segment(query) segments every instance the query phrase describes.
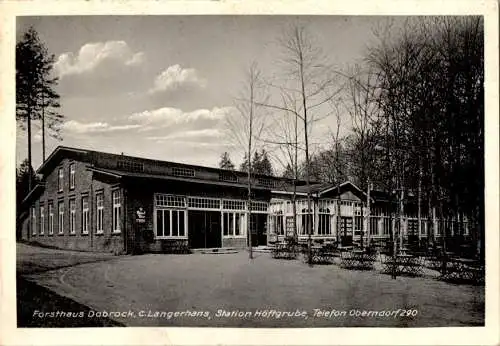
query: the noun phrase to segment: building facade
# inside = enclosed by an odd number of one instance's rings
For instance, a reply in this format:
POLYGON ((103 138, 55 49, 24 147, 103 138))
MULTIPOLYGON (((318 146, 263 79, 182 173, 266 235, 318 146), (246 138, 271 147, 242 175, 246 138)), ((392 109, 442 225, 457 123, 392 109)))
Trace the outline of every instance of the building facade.
MULTIPOLYGON (((180 246, 186 249, 231 247, 242 248, 248 246, 250 237, 253 246, 267 245, 271 241, 293 234, 293 186, 288 179, 259 175, 252 176, 252 197, 247 196, 247 173, 107 153, 60 146, 53 152, 37 171, 42 180, 23 201, 23 206, 30 211, 21 219, 21 237, 25 240, 60 248, 90 251, 107 251, 116 253, 167 252, 180 246), (251 226, 247 230, 247 217, 251 226)), ((361 240, 388 240, 397 221, 390 217, 389 203, 381 196, 371 197, 349 182, 336 186, 315 183, 311 185, 311 207, 308 206, 305 182, 297 182, 296 188, 297 233, 300 241, 308 237, 309 223, 312 238, 348 243, 361 240)), ((412 214, 414 208, 408 207, 409 213, 402 218, 402 235, 436 239, 441 234, 430 234, 429 223, 438 221, 434 218, 421 217, 420 233, 416 215, 412 214)), ((465 220, 450 220, 452 233, 466 235, 468 231, 465 220)), ((439 222, 438 230, 450 229, 450 225, 439 222)))

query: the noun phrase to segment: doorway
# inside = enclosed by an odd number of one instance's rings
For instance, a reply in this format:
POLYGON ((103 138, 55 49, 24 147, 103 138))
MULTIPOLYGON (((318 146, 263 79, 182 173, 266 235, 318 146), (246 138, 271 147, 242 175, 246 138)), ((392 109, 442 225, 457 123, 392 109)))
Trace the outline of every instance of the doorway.
POLYGON ((189 237, 189 244, 190 248, 219 248, 222 246, 221 235, 221 212, 213 211, 189 210, 188 213, 189 237))
POLYGON ((353 227, 353 222, 352 217, 341 217, 340 227, 340 231, 341 245, 344 246, 351 246, 353 242, 353 233, 352 235, 353 227))
POLYGON ((252 233, 252 246, 260 246, 267 245, 267 214, 260 214, 254 213, 256 214, 251 214, 250 223, 250 229, 252 233))

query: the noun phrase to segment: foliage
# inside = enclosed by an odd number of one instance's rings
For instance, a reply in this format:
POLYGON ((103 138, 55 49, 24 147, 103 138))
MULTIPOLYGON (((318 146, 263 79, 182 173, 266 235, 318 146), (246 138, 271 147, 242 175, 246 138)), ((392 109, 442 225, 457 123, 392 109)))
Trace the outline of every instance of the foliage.
MULTIPOLYGON (((255 151, 253 157, 251 161, 251 174, 273 175, 273 169, 267 152, 264 148, 259 151, 255 151)), ((248 159, 248 155, 245 153, 243 160, 240 166, 240 171, 247 171, 248 167, 249 160, 248 159)))
POLYGON ((224 152, 221 156, 221 158, 219 162, 219 168, 227 170, 234 170, 235 168, 235 167, 230 158, 228 152, 224 152))
POLYGON ((24 35, 22 40, 16 44, 16 118, 22 128, 25 129, 25 124, 29 116, 33 120, 41 120, 43 110, 49 129, 51 130, 50 135, 57 139, 61 139, 60 128, 64 117, 56 111, 60 107, 59 100, 60 96, 54 89, 58 82, 58 78, 52 76, 52 72, 55 59, 54 55, 50 54, 36 31, 31 26, 24 35))
POLYGON ((30 190, 29 189, 29 180, 30 180, 36 183, 37 178, 34 172, 33 168, 29 169, 28 159, 25 159, 19 166, 16 170, 16 201, 17 213, 19 214, 21 210, 21 203, 28 194, 30 190))
MULTIPOLYGON (((53 64, 55 59, 54 55, 49 54, 47 49, 39 37, 37 32, 31 27, 24 34, 22 40, 16 44, 16 120, 23 130, 27 130, 28 148, 28 170, 32 165, 32 121, 41 120, 43 153, 43 159, 45 159, 45 127, 48 126, 49 130, 49 135, 57 139, 62 140, 60 132, 63 116, 56 111, 59 107, 59 96, 54 88, 57 84, 59 79, 52 77, 53 64)), ((32 183, 30 179, 27 184, 31 189, 32 183)))

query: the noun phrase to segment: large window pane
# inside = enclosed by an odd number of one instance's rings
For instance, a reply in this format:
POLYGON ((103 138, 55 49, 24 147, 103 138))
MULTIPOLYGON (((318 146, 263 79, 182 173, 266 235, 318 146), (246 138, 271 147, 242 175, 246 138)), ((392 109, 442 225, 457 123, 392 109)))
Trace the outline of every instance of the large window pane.
POLYGON ((240 230, 241 226, 242 215, 240 214, 235 214, 235 226, 234 235, 239 235, 241 234, 240 230))
POLYGON ((159 237, 163 236, 163 219, 164 219, 163 215, 164 211, 162 210, 157 210, 156 215, 157 216, 156 223, 156 235, 159 237))
POLYGON ((185 222, 185 212, 183 211, 179 211, 179 236, 185 236, 185 226, 184 228, 185 222))
POLYGON ((174 236, 178 236, 178 211, 172 211, 172 230, 171 235, 174 236))
POLYGON ((171 236, 170 225, 170 217, 171 213, 170 210, 164 210, 164 221, 163 226, 164 224, 163 232, 163 236, 171 236))

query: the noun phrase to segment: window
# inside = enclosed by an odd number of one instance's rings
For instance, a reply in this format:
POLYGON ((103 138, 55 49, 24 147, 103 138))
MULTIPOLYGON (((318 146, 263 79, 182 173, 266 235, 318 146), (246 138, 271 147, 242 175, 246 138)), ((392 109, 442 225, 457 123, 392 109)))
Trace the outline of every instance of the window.
MULTIPOLYGON (((421 220, 421 234, 424 235, 426 234, 426 227, 427 221, 423 220, 421 220)), ((462 234, 464 233, 459 233, 462 234)))
POLYGON ((45 210, 44 206, 40 206, 40 235, 44 235, 45 225, 45 210))
POLYGON ((375 217, 370 217, 370 234, 373 235, 378 235, 378 222, 379 218, 375 217))
POLYGON ((143 172, 144 170, 144 164, 141 162, 134 161, 129 159, 119 159, 117 163, 117 168, 123 170, 135 172, 143 172))
POLYGON ((113 191, 112 193, 113 209, 113 232, 120 232, 121 228, 120 224, 121 218, 120 220, 121 212, 121 200, 120 191, 113 191))
POLYGON ((267 178, 258 178, 258 184, 263 186, 271 188, 276 186, 276 184, 274 180, 267 178))
POLYGON ((178 207, 185 208, 186 206, 186 200, 184 196, 168 195, 155 195, 155 205, 158 207, 174 207, 174 208, 178 207))
POLYGON ((58 171, 58 189, 59 191, 63 191, 63 186, 64 172, 62 166, 58 171))
POLYGON ((155 233, 157 238, 186 238, 185 223, 185 210, 161 209, 156 209, 156 231, 155 233))
POLYGON ((238 182, 238 178, 237 177, 234 173, 226 172, 222 172, 220 173, 219 174, 219 181, 234 182, 238 182))
POLYGON ((31 209, 31 214, 32 220, 31 225, 32 235, 36 235, 36 208, 34 205, 31 209))
POLYGON ((223 209, 228 210, 245 210, 245 201, 237 200, 223 200, 223 209))
POLYGON ((259 201, 251 201, 250 205, 250 209, 253 211, 257 211, 266 212, 268 211, 268 204, 267 202, 259 201))
POLYGON ((223 232, 224 236, 238 236, 243 235, 243 231, 244 213, 223 212, 223 221, 224 225, 223 228, 223 232))
POLYGON ((342 235, 351 235, 353 226, 353 222, 352 217, 343 217, 342 215, 341 220, 340 231, 342 235))
POLYGON ((363 228, 363 217, 359 216, 355 216, 355 231, 361 231, 363 228))
POLYGON ((209 198, 197 197, 188 197, 188 207, 194 209, 215 209, 219 210, 220 208, 220 200, 218 199, 209 198))
POLYGON ((330 219, 331 221, 330 210, 327 208, 323 208, 319 209, 319 223, 318 234, 321 235, 329 235, 331 234, 331 230, 330 219))
POLYGON ((59 201, 58 206, 59 217, 58 220, 58 234, 64 234, 64 201, 59 201))
POLYGON ((89 211, 89 203, 88 196, 83 196, 81 201, 82 213, 82 231, 81 229, 82 234, 88 234, 89 211))
POLYGON ((76 232, 76 203, 75 199, 71 199, 69 200, 70 218, 70 234, 75 234, 76 232))
POLYGON ((384 217, 383 220, 383 234, 385 235, 389 235, 391 231, 391 219, 387 217, 384 217))
POLYGON ((274 230, 277 235, 284 235, 285 233, 283 221, 283 212, 281 211, 279 211, 271 217, 273 217, 273 220, 274 230))
POLYGON ((407 234, 410 235, 418 235, 418 220, 412 219, 408 219, 407 222, 407 234))
POLYGON ((314 234, 314 230, 312 210, 309 209, 309 211, 307 214, 307 209, 302 209, 301 222, 301 228, 299 234, 302 235, 308 235, 310 230, 310 234, 314 234))
POLYGON ((178 167, 173 167, 172 170, 172 175, 177 176, 195 177, 195 173, 194 169, 190 168, 178 167))
POLYGON ((48 207, 49 224, 48 225, 48 233, 49 235, 53 235, 54 231, 54 216, 53 203, 51 202, 49 202, 48 207))
POLYGON ((70 178, 70 189, 74 189, 75 187, 75 163, 71 163, 69 166, 70 178))
POLYGON ((104 208, 104 194, 101 192, 96 195, 96 211, 97 209, 96 217, 96 221, 97 225, 96 229, 96 233, 100 234, 103 233, 103 228, 104 208))

